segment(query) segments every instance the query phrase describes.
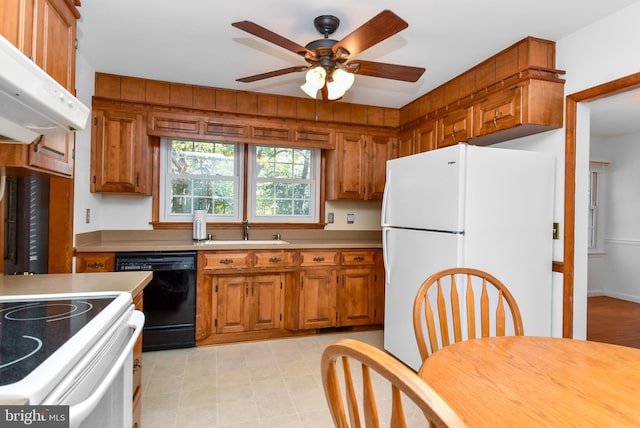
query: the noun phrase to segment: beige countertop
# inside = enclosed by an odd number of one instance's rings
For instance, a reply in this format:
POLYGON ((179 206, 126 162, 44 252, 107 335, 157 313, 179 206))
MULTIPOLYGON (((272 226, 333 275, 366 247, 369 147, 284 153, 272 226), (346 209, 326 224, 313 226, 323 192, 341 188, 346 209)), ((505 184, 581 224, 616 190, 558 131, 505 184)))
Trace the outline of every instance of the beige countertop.
POLYGON ((284 250, 334 248, 340 249, 357 248, 382 248, 381 232, 350 232, 328 233, 324 231, 283 231, 281 242, 275 240, 268 231, 254 234, 249 241, 243 241, 241 237, 219 231, 211 241, 195 241, 191 239, 191 231, 108 231, 94 232, 76 236, 76 252, 163 251, 189 251, 275 249, 284 250))
POLYGON ((0 276, 0 296, 15 295, 46 294, 53 293, 79 293, 112 291, 119 292, 127 292, 134 296, 140 293, 152 278, 152 272, 138 271, 134 272, 116 272, 94 273, 23 275, 10 275, 0 276))

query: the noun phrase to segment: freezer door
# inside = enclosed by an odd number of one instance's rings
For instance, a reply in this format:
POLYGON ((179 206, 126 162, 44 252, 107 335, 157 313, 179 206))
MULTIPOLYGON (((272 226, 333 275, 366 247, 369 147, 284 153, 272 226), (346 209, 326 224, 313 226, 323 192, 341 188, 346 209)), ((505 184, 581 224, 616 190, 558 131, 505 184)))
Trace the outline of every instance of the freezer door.
POLYGON ((422 363, 415 339, 412 319, 413 301, 421 284, 428 276, 442 269, 459 266, 462 259, 463 237, 458 234, 390 228, 383 228, 383 247, 386 275, 384 348, 396 357, 415 370, 419 369, 422 363))
POLYGON ((463 223, 464 170, 466 143, 454 146, 387 161, 387 172, 382 214, 382 226, 389 226, 444 231, 461 231, 463 223))

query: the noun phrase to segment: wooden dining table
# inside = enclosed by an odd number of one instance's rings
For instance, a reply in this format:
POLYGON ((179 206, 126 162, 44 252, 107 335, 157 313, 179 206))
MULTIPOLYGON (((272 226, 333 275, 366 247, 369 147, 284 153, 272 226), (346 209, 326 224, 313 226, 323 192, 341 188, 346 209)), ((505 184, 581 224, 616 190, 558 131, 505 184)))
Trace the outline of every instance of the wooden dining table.
POLYGON ((419 372, 420 377, 434 389, 470 427, 640 427, 640 349, 580 340, 541 337, 513 336, 476 339, 456 343, 438 350, 426 359, 419 372))

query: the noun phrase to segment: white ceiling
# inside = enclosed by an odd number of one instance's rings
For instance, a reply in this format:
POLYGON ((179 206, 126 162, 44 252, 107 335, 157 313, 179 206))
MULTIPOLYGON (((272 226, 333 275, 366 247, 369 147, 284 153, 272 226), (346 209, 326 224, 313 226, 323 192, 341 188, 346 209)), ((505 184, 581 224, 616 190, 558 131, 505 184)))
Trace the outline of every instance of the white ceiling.
POLYGON ((333 14, 341 20, 340 27, 331 37, 340 40, 384 9, 390 9, 410 24, 408 28, 357 55, 359 59, 427 68, 416 84, 358 75, 354 84, 343 98, 344 102, 399 108, 526 36, 557 40, 638 0, 542 0, 523 2, 508 0, 371 0, 365 1, 324 0, 320 4, 299 0, 236 0, 225 2, 209 0, 107 0, 88 0, 82 2, 78 31, 79 51, 97 71, 130 76, 224 88, 293 96, 305 96, 299 87, 304 81, 304 73, 294 73, 252 83, 239 83, 235 79, 306 63, 302 57, 231 26, 235 21, 250 20, 301 45, 322 37, 313 27, 313 18, 323 14, 333 14))

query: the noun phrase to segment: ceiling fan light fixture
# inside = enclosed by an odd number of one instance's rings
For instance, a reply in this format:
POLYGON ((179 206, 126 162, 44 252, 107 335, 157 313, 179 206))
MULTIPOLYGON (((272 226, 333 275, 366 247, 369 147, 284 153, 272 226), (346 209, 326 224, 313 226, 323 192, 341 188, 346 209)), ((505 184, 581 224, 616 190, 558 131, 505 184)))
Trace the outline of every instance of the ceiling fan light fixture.
POLYGON ((337 83, 345 92, 351 87, 355 79, 355 75, 344 70, 340 68, 338 68, 332 72, 332 81, 337 83))
POLYGON ((326 70, 321 66, 317 66, 312 68, 308 70, 305 77, 306 81, 300 88, 308 95, 313 98, 316 98, 317 92, 320 89, 325 85, 326 74, 326 70))
POLYGON ((334 81, 330 81, 332 82, 327 82, 327 99, 331 100, 335 100, 340 98, 344 95, 346 91, 336 82, 334 81))

